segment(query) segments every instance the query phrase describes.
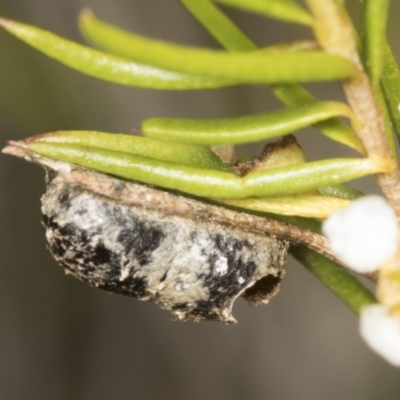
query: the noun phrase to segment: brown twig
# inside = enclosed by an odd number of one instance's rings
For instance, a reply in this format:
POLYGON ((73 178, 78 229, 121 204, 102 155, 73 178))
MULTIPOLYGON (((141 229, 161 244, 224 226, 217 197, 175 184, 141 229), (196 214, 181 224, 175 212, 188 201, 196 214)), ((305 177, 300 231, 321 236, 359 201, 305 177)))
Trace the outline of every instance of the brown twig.
POLYGON ((357 65, 359 70, 357 75, 343 82, 343 87, 348 100, 360 122, 359 126, 354 128, 362 141, 369 157, 385 158, 393 161, 391 171, 377 174, 377 181, 390 204, 395 210, 397 215, 400 216, 400 172, 394 155, 389 145, 385 130, 384 118, 375 98, 372 87, 366 74, 357 51, 357 47, 353 27, 341 5, 331 0, 306 0, 315 17, 315 32, 322 48, 331 53, 340 55, 349 59, 357 65))
MULTIPOLYGON (((218 222, 228 228, 240 226, 242 230, 246 230, 254 234, 263 235, 274 235, 277 239, 287 241, 291 244, 296 245, 301 244, 315 251, 332 260, 347 269, 348 267, 338 259, 331 251, 326 238, 321 235, 295 225, 275 220, 271 218, 261 217, 243 212, 239 212, 222 207, 209 204, 183 196, 178 196, 162 191, 154 189, 141 185, 132 184, 130 185, 136 187, 136 193, 143 192, 144 196, 154 192, 157 195, 152 195, 152 199, 151 207, 173 210, 175 214, 188 212, 196 214, 205 220, 211 221, 213 223, 218 222)), ((7 147, 2 150, 3 153, 16 156, 38 164, 46 168, 69 175, 76 169, 79 168, 71 164, 46 158, 30 152, 25 148, 23 142, 9 142, 7 147)), ((375 282, 377 278, 376 274, 361 274, 375 282)), ((106 176, 92 172, 89 176, 94 178, 106 176)), ((110 177, 107 182, 111 181, 110 177)))

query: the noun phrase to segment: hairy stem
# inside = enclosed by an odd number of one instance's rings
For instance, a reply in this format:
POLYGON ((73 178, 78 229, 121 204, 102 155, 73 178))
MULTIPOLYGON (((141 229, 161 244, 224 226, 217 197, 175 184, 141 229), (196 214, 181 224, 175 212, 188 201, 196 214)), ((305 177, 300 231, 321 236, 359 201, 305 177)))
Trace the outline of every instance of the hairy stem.
POLYGON ((393 167, 391 172, 378 174, 377 179, 382 190, 399 217, 400 215, 400 172, 398 168, 394 152, 389 143, 385 126, 383 114, 379 107, 367 75, 364 70, 357 49, 353 26, 339 3, 332 0, 307 0, 307 4, 315 17, 315 32, 322 47, 328 52, 348 58, 358 66, 359 71, 353 78, 343 81, 343 87, 349 102, 361 123, 357 130, 358 135, 362 141, 369 157, 382 157, 393 160, 393 167))

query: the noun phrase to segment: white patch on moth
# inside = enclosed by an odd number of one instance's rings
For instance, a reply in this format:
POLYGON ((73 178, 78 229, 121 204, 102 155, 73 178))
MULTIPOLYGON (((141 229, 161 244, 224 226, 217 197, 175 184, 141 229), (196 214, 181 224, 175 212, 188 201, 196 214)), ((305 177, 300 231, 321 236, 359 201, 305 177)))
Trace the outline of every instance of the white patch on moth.
POLYGON ((52 242, 53 240, 54 234, 53 230, 49 230, 51 229, 47 230, 46 231, 45 235, 48 242, 52 242))
POLYGON ((80 229, 84 231, 90 228, 93 229, 94 226, 101 226, 107 222, 107 216, 98 213, 98 207, 95 200, 88 194, 82 194, 79 199, 79 201, 74 202, 70 210, 71 219, 76 225, 80 229))
POLYGON ((187 290, 189 286, 187 283, 180 281, 179 282, 175 284, 175 290, 181 292, 187 290))
POLYGON ((238 277, 238 282, 239 284, 243 284, 245 281, 246 280, 242 277, 238 277))
POLYGON ((228 262, 227 258, 222 256, 215 262, 216 269, 215 267, 215 273, 222 276, 226 274, 228 270, 228 262))
POLYGON ((209 246, 209 242, 206 238, 200 237, 200 238, 199 242, 192 242, 188 249, 189 251, 187 255, 189 259, 194 260, 199 260, 199 261, 204 259, 204 257, 202 254, 202 249, 206 248, 208 248, 204 246, 209 246))
POLYGON ((149 203, 151 203, 153 200, 153 196, 150 194, 146 194, 145 197, 145 201, 149 203))
POLYGON ((119 281, 123 281, 129 277, 132 267, 132 263, 125 259, 124 258, 121 264, 120 274, 119 281))
POLYGON ((176 311, 174 310, 173 312, 179 320, 184 320, 186 317, 186 313, 181 311, 176 311))
POLYGON ((130 269, 125 267, 126 268, 121 269, 119 280, 119 281, 123 281, 129 277, 129 275, 130 269))

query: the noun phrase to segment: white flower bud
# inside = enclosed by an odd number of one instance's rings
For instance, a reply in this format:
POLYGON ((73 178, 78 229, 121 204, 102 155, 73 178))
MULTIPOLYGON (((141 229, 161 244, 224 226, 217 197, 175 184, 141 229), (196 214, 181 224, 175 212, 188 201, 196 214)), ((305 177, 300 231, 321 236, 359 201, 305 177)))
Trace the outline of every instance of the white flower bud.
POLYGON ((342 261, 355 271, 362 273, 371 272, 379 268, 381 264, 392 258, 395 254, 397 249, 397 235, 398 227, 395 213, 388 203, 382 197, 376 196, 366 196, 355 201, 347 208, 334 213, 323 223, 323 231, 329 242, 331 249, 338 257, 342 261))
POLYGON ((360 334, 370 347, 392 365, 400 367, 400 320, 390 315, 384 306, 377 304, 369 306, 363 308, 361 312, 360 325, 360 334))

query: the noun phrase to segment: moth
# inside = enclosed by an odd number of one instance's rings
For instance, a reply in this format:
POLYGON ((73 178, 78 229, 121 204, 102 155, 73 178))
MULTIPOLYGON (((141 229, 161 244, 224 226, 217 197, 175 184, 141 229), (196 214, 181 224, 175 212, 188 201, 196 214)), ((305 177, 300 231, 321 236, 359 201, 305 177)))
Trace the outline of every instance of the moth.
POLYGON ((5 152, 36 162, 47 169, 47 190, 42 199, 42 219, 47 245, 54 258, 64 269, 66 273, 108 292, 135 297, 140 300, 150 301, 171 312, 179 319, 210 320, 228 322, 236 322, 231 312, 234 301, 240 296, 255 304, 267 303, 279 290, 279 286, 285 271, 285 263, 289 243, 306 243, 320 251, 327 247, 323 237, 282 222, 232 210, 172 192, 102 174, 64 162, 51 160, 31 153, 17 146, 9 146, 5 152))

